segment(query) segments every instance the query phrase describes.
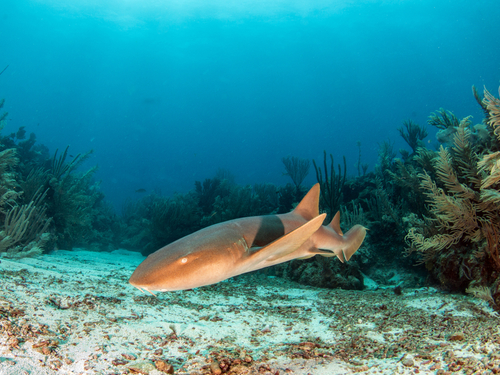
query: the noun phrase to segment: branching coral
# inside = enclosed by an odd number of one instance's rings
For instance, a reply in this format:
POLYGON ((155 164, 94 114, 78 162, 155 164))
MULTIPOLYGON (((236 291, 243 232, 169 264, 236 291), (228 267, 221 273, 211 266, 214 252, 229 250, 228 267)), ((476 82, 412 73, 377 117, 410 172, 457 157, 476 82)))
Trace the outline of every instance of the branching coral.
POLYGON ((49 239, 50 235, 47 231, 51 220, 46 218, 46 208, 43 203, 46 196, 47 190, 43 193, 37 193, 32 201, 28 204, 14 207, 6 215, 4 224, 4 228, 0 233, 0 253, 6 257, 17 258, 41 254, 43 244, 49 239))
POLYGON ((0 152, 0 211, 5 212, 5 207, 15 205, 15 201, 20 195, 17 188, 17 183, 15 179, 15 175, 12 170, 18 163, 19 161, 16 155, 15 149, 7 149, 0 152))
POLYGON ((92 179, 97 167, 94 167, 79 175, 73 172, 88 158, 92 151, 86 153, 82 155, 78 155, 69 163, 65 162, 67 155, 67 147, 65 152, 57 159, 57 150, 54 155, 49 173, 49 187, 50 213, 54 220, 54 224, 58 235, 58 244, 62 247, 67 248, 71 248, 77 244, 85 244, 86 240, 90 234, 92 223, 95 213, 95 204, 101 197, 98 188, 98 183, 92 184, 92 179))
POLYGON ((429 116, 428 123, 433 126, 435 126, 440 129, 455 128, 459 126, 459 121, 457 117, 453 113, 442 108, 439 109, 439 110, 433 113, 429 116))
POLYGON ((150 218, 149 231, 148 235, 150 242, 143 251, 144 254, 154 251, 200 228, 199 223, 200 219, 199 210, 196 203, 196 199, 193 194, 188 194, 184 196, 177 195, 169 199, 156 196, 153 203, 150 207, 150 218))
MULTIPOLYGON (((1 114, 0 115, 0 129, 3 128, 3 123, 8 114, 9 113, 5 112, 1 114)), ((5 99, 0 99, 0 109, 3 108, 5 101, 5 99)))
POLYGON ((310 165, 310 161, 306 159, 301 159, 297 157, 291 157, 283 157, 282 160, 286 170, 286 175, 291 178, 296 188, 297 192, 300 192, 300 188, 303 181, 309 172, 310 165))
MULTIPOLYGON (((0 249, 6 256, 28 256, 40 253, 43 246, 51 245, 47 241, 56 241, 60 247, 70 248, 76 244, 88 246, 92 239, 103 238, 102 233, 108 233, 110 228, 102 228, 102 223, 112 215, 102 202, 103 194, 98 191, 98 185, 92 182, 95 167, 80 175, 75 172, 91 153, 79 154, 68 162, 68 147, 60 156, 57 152, 50 159, 47 147, 36 144, 36 137, 33 132, 27 138, 25 126, 21 126, 18 131, 7 136, 0 136, 0 215, 2 234, 0 238, 2 242, 0 249)), ((1 131, 5 114, 0 116, 0 129, 1 131)), ((0 109, 5 101, 1 100, 0 109)))
POLYGON ((459 121, 457 117, 451 112, 447 111, 441 108, 439 110, 433 113, 429 116, 428 123, 429 124, 436 127, 441 130, 437 133, 436 137, 440 143, 447 144, 445 143, 450 143, 456 129, 459 125, 459 121))
POLYGON ((466 293, 472 294, 475 297, 483 300, 495 304, 490 288, 483 286, 471 286, 466 289, 466 293))
POLYGON ((27 201, 31 201, 35 195, 41 188, 46 186, 48 181, 49 174, 48 170, 47 170, 42 167, 36 167, 32 168, 25 179, 20 181, 19 184, 23 192, 23 200, 27 201))
MULTIPOLYGON (((487 110, 489 114, 488 124, 492 126, 495 134, 500 141, 500 137, 500 100, 492 95, 485 88, 484 95, 484 101, 487 110)), ((499 97, 500 95, 500 87, 499 89, 499 97)))
POLYGON ((338 166, 338 175, 335 171, 334 160, 332 155, 330 153, 330 168, 328 168, 326 151, 324 151, 324 180, 323 177, 323 173, 321 167, 318 167, 315 161, 313 159, 313 163, 316 173, 317 180, 321 186, 321 202, 328 212, 330 218, 339 210, 342 198, 343 190, 346 180, 346 160, 344 155, 343 160, 343 173, 340 164, 338 166))
MULTIPOLYGON (((426 168, 419 175, 421 188, 426 196, 430 218, 425 218, 427 226, 411 228, 406 237, 410 247, 409 252, 418 252, 426 265, 445 285, 452 288, 464 289, 468 284, 483 285, 492 285, 500 269, 500 254, 498 249, 500 237, 500 152, 492 152, 488 149, 483 148, 481 144, 471 142, 472 123, 468 117, 458 123, 448 117, 446 123, 453 128, 453 145, 449 148, 440 147, 433 161, 433 166, 429 172, 426 168)), ((496 141, 500 143, 500 101, 485 90, 484 104, 489 114, 487 121, 496 137, 496 141)), ((500 298, 500 291, 496 291, 492 298, 500 298)))
POLYGON ((410 120, 402 122, 404 127, 397 129, 402 137, 412 149, 413 153, 417 152, 417 150, 422 144, 422 140, 426 138, 428 134, 427 130, 419 125, 410 120))
POLYGON ((436 252, 455 244, 463 240, 477 243, 481 242, 484 238, 478 214, 486 208, 480 199, 480 195, 477 191, 480 186, 476 170, 472 165, 467 166, 462 161, 469 159, 471 152, 467 151, 469 147, 467 129, 468 119, 463 119, 455 133, 455 145, 453 149, 453 157, 447 149, 441 147, 435 162, 437 181, 444 187, 440 188, 427 172, 420 174, 421 182, 420 186, 427 197, 428 209, 433 215, 436 226, 440 233, 430 238, 422 238, 414 229, 409 232, 407 238, 412 241, 417 251, 424 252, 436 252), (464 183, 460 183, 458 175, 465 179, 464 183), (475 191, 469 185, 476 187, 475 191))
POLYGON ((195 184, 196 194, 198 195, 199 203, 204 215, 211 215, 212 213, 213 205, 217 197, 225 197, 229 195, 230 191, 230 183, 226 180, 221 179, 217 177, 210 179, 205 179, 203 183, 196 181, 195 184))

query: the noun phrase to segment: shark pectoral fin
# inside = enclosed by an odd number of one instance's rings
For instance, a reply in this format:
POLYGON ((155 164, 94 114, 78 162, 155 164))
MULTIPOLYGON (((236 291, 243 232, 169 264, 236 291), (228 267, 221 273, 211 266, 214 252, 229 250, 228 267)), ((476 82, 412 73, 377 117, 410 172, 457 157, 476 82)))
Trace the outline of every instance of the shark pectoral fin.
POLYGON ((268 261, 273 261, 291 253, 295 251, 307 241, 321 226, 325 218, 326 214, 321 214, 294 230, 258 250, 258 251, 254 253, 254 264, 265 260, 268 261))

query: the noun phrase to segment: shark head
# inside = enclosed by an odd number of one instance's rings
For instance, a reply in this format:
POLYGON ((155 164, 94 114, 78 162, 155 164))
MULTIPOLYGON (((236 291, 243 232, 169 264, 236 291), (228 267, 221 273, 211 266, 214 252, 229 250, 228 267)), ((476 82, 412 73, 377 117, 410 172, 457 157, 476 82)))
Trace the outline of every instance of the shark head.
POLYGON ((155 291, 172 291, 190 289, 219 282, 232 276, 236 255, 247 246, 245 241, 238 232, 233 230, 232 226, 225 226, 219 225, 206 228, 174 242, 149 255, 137 268, 129 279, 129 283, 141 290, 150 292, 155 291), (227 256, 231 253, 235 256, 227 256))

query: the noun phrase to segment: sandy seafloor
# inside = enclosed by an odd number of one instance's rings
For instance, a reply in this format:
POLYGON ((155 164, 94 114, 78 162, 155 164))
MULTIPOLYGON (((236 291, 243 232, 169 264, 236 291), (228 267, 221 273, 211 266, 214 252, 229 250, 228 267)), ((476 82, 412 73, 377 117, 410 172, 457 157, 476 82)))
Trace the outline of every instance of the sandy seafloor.
POLYGON ((324 375, 361 373, 374 374, 397 374, 500 373, 500 319, 485 303, 466 296, 447 294, 432 288, 403 289, 403 295, 396 295, 391 288, 363 291, 328 290, 303 286, 282 279, 253 274, 243 276, 212 286, 181 292, 158 293, 156 297, 142 293, 128 284, 128 277, 143 258, 140 254, 121 250, 105 253, 77 250, 55 252, 35 258, 16 260, 0 259, 0 374, 162 374, 167 372, 178 374, 303 374, 324 375))

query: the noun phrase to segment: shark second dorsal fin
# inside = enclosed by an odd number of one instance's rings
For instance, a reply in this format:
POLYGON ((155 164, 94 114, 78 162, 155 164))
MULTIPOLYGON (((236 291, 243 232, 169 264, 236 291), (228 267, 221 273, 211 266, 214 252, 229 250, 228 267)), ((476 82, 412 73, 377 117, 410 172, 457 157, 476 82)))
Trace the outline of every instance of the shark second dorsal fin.
POLYGON ((320 188, 320 184, 318 183, 313 186, 297 206, 292 212, 301 216, 308 221, 311 220, 319 215, 319 208, 320 188))
POLYGON ((265 260, 268 261, 273 261, 289 254, 295 251, 307 241, 321 226, 325 218, 326 214, 321 214, 299 227, 256 251, 252 256, 252 263, 255 264, 265 260))
POLYGON ((340 227, 340 212, 339 210, 331 221, 329 225, 331 228, 335 230, 338 234, 342 236, 343 234, 340 227))

